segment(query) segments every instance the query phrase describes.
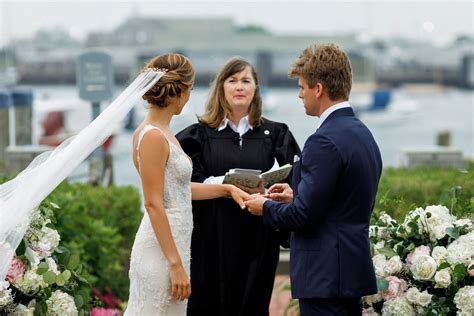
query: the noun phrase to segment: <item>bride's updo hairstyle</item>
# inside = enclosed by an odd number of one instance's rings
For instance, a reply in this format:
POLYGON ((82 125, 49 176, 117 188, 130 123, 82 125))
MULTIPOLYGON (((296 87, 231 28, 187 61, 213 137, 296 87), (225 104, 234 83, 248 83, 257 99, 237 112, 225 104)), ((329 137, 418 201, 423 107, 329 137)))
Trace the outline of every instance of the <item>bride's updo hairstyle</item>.
POLYGON ((164 54, 155 57, 149 61, 143 71, 161 71, 165 72, 158 82, 149 90, 143 95, 143 99, 147 101, 149 104, 161 107, 167 107, 173 100, 173 99, 179 96, 181 92, 185 92, 193 86, 195 75, 195 70, 190 60, 186 57, 180 54, 164 54))

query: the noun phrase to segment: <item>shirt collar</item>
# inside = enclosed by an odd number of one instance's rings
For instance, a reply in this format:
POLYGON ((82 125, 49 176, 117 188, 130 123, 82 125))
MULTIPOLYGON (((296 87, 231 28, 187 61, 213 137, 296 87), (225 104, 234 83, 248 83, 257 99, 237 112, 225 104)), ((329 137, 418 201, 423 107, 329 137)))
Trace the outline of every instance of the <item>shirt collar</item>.
POLYGON ((321 115, 318 123, 317 128, 320 128, 323 123, 329 116, 331 114, 335 111, 344 108, 349 108, 351 107, 348 101, 345 101, 338 103, 331 106, 324 111, 321 115))
POLYGON ((250 129, 253 130, 253 127, 250 125, 248 115, 247 115, 240 120, 238 126, 237 126, 231 121, 227 118, 224 118, 224 119, 216 130, 220 131, 224 130, 227 126, 228 125, 236 132, 240 131, 239 130, 239 127, 242 126, 243 128, 241 129, 246 130, 250 129))

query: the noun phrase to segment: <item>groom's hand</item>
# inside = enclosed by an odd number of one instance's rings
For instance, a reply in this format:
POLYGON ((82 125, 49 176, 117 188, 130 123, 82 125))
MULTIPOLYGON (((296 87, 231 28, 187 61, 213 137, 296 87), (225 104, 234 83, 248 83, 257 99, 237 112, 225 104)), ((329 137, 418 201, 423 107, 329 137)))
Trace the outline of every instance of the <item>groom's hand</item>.
POLYGON ((249 212, 254 215, 261 216, 262 216, 263 212, 263 205, 267 200, 268 199, 261 196, 256 195, 258 196, 253 195, 254 198, 250 200, 245 201, 245 204, 249 212))
POLYGON ((293 191, 289 185, 285 183, 279 183, 272 185, 268 190, 267 194, 265 196, 272 200, 284 203, 291 203, 293 200, 293 191))

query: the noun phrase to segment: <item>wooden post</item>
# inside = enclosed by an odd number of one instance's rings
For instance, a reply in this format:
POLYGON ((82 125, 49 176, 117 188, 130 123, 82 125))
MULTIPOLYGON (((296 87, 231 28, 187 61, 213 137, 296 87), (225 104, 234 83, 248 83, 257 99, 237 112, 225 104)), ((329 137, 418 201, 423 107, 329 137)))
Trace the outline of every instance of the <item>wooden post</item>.
POLYGON ((446 131, 442 131, 437 134, 437 145, 447 147, 451 146, 450 145, 450 131, 444 130, 446 131))
POLYGON ((0 170, 2 164, 3 166, 5 161, 6 155, 6 149, 9 144, 9 108, 12 104, 11 95, 8 90, 0 90, 0 170))

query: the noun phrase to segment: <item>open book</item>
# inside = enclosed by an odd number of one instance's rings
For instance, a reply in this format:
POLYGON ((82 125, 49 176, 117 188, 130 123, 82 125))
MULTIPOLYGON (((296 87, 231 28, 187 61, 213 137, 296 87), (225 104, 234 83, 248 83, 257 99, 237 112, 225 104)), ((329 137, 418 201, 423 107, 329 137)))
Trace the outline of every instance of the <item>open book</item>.
POLYGON ((287 164, 280 167, 263 173, 259 170, 251 169, 230 169, 225 175, 223 182, 225 184, 238 184, 249 187, 254 188, 258 186, 260 180, 263 180, 264 187, 268 187, 276 183, 281 182, 287 178, 292 168, 291 164, 287 164))

